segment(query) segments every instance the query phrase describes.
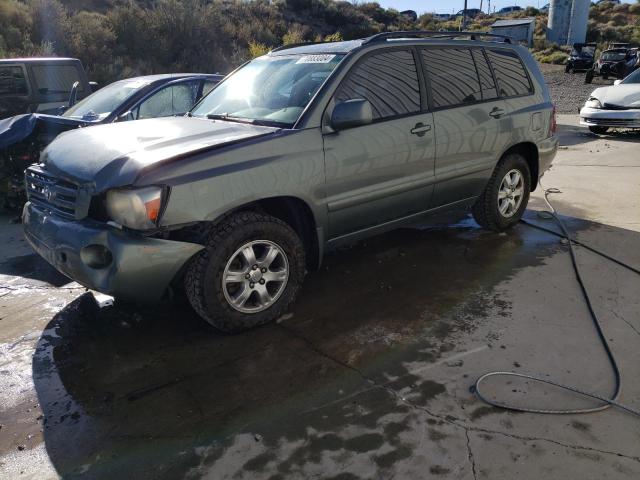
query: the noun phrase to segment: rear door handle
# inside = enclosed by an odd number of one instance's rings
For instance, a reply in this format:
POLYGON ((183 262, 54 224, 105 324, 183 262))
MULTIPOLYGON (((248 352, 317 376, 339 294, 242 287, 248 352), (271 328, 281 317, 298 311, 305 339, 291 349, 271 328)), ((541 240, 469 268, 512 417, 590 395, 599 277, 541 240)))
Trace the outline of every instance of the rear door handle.
POLYGON ((427 125, 420 122, 415 125, 411 130, 410 133, 418 136, 421 137, 431 130, 431 125, 427 125))
POLYGON ((496 119, 501 117, 505 112, 503 109, 496 107, 488 113, 491 117, 496 118, 496 119))

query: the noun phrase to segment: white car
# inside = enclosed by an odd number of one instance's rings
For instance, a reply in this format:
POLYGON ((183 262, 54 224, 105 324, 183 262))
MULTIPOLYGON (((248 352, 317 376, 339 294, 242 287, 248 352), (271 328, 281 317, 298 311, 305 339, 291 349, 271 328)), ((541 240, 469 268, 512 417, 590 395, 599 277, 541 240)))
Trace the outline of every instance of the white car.
POLYGON ((621 80, 617 80, 613 86, 599 88, 593 91, 580 112, 580 124, 588 127, 591 132, 598 134, 604 134, 612 127, 625 128, 640 128, 640 68, 621 80))

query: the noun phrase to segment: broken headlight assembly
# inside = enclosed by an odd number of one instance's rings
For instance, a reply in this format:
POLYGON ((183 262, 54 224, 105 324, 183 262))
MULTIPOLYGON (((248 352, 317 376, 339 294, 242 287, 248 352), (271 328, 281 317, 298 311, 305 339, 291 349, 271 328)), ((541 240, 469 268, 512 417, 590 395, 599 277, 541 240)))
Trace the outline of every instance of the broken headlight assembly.
POLYGON ((590 108, 598 109, 602 109, 603 108, 601 103, 598 99, 594 97, 590 97, 585 104, 585 107, 590 108))
POLYGON ((116 223, 125 227, 137 230, 148 230, 157 227, 161 217, 168 194, 168 188, 157 186, 146 187, 133 189, 114 189, 107 191, 105 201, 105 207, 108 219, 116 223))

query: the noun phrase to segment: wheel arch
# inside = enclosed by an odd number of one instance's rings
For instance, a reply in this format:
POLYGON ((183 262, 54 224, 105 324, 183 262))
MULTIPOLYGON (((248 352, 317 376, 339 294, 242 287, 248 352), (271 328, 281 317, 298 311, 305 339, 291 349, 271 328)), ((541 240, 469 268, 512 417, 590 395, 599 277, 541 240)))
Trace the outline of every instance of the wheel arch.
POLYGON ((299 197, 283 195, 264 198, 237 205, 209 220, 193 224, 183 230, 187 237, 198 243, 202 243, 202 234, 207 231, 208 227, 219 223, 233 214, 243 211, 255 211, 270 215, 281 220, 291 227, 301 239, 305 248, 307 268, 310 270, 319 268, 322 260, 322 237, 318 229, 318 222, 309 204, 299 197))
POLYGON ((531 191, 534 191, 538 187, 539 169, 539 154, 537 146, 531 142, 522 142, 512 146, 502 154, 501 159, 510 154, 516 153, 523 156, 528 163, 531 175, 531 191))

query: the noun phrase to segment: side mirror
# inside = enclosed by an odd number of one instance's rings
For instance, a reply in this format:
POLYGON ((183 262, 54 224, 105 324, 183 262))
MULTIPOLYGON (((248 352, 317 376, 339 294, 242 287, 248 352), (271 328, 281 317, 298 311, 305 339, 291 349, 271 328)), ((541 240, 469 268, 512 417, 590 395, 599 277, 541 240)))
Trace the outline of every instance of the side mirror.
POLYGON ((80 84, 81 83, 77 81, 75 82, 74 82, 71 89, 68 103, 68 107, 72 106, 76 103, 77 99, 77 95, 80 84))
POLYGON ((343 102, 337 103, 334 108, 331 116, 330 125, 334 130, 338 130, 365 125, 372 123, 373 117, 371 104, 368 100, 362 99, 352 99, 343 102))
POLYGON ((622 80, 618 79, 614 81, 614 85, 618 85, 622 83, 622 80))

